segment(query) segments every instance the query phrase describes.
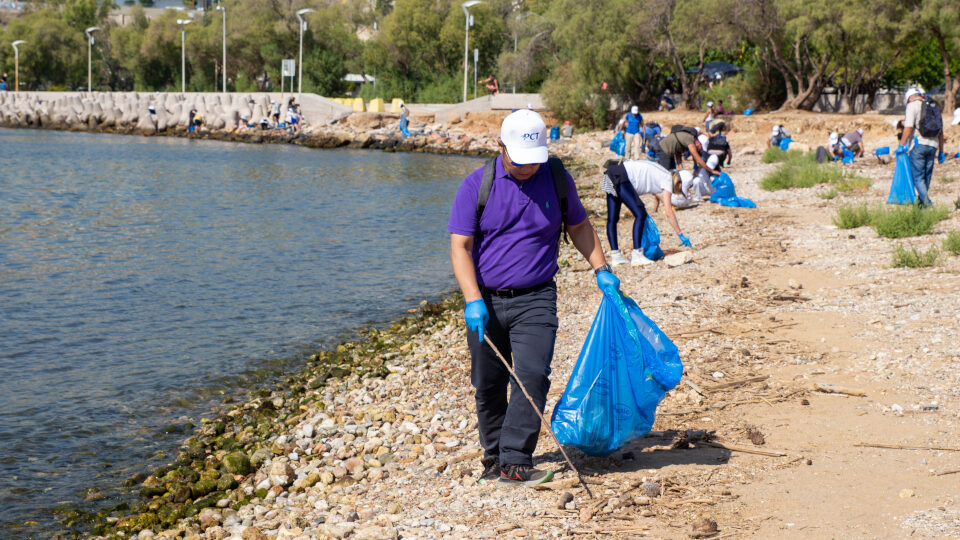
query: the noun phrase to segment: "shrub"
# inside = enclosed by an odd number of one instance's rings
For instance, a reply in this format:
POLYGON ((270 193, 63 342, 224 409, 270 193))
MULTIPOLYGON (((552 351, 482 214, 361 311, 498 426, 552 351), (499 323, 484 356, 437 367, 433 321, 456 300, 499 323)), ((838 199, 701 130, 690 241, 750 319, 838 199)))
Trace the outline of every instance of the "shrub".
POLYGON ((838 193, 836 189, 831 189, 824 192, 820 192, 816 195, 822 199, 829 200, 833 199, 837 197, 838 193))
POLYGON ((838 208, 836 217, 834 217, 833 222, 839 229, 851 229, 861 227, 869 224, 870 218, 870 212, 866 205, 854 206, 845 205, 838 208))
POLYGON ((938 207, 923 209, 918 206, 909 206, 890 209, 879 209, 871 212, 870 222, 879 235, 890 238, 901 238, 929 234, 937 223, 949 215, 949 211, 943 207, 938 207))
POLYGON ((761 180, 760 187, 769 191, 792 188, 806 188, 825 183, 832 184, 839 183, 844 177, 844 173, 840 168, 831 166, 822 166, 816 163, 815 159, 809 154, 795 157, 786 162, 776 170, 768 174, 761 180))
POLYGON ((954 255, 960 255, 960 230, 956 231, 950 231, 946 237, 943 242, 943 249, 950 252, 954 255))
POLYGON ((845 174, 841 179, 834 184, 835 190, 839 192, 865 191, 871 187, 872 183, 870 179, 863 177, 845 174))
POLYGON ((941 182, 946 183, 951 183, 955 181, 955 178, 949 177, 944 177, 940 179, 941 182))
POLYGON ((773 163, 794 161, 803 158, 803 152, 795 149, 784 152, 778 147, 772 146, 767 148, 761 159, 763 163, 773 163))
POLYGON ((930 267, 935 265, 940 253, 936 246, 930 247, 926 252, 922 252, 914 246, 908 249, 899 244, 895 248, 892 255, 894 267, 907 267, 911 268, 926 267, 930 267))
POLYGON ((880 236, 891 238, 901 238, 929 234, 937 223, 949 215, 949 211, 943 207, 938 207, 927 209, 922 209, 918 206, 914 206, 890 208, 881 207, 869 208, 865 205, 853 206, 845 206, 839 207, 833 222, 838 228, 845 229, 855 228, 867 225, 872 226, 880 236))

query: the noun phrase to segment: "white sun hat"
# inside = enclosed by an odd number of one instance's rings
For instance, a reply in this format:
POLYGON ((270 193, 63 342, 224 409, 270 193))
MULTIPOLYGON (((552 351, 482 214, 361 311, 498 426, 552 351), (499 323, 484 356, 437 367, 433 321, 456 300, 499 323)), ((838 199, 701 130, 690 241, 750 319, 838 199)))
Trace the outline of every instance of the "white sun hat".
POLYGON ((542 117, 537 113, 528 109, 521 109, 508 115, 501 124, 500 139, 505 146, 511 160, 517 164, 538 164, 548 162, 546 127, 542 117))

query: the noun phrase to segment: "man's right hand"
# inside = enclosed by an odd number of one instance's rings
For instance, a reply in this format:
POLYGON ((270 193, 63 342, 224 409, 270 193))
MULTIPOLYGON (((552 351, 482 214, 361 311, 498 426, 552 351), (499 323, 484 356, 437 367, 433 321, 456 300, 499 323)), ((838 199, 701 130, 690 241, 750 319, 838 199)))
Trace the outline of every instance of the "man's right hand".
POLYGON ((904 145, 900 145, 896 148, 895 153, 899 155, 900 154, 906 153, 907 149, 908 148, 904 145))
POLYGON ((480 343, 484 337, 484 329, 489 319, 489 314, 484 301, 481 297, 466 304, 464 313, 465 319, 468 329, 472 330, 478 334, 480 343))

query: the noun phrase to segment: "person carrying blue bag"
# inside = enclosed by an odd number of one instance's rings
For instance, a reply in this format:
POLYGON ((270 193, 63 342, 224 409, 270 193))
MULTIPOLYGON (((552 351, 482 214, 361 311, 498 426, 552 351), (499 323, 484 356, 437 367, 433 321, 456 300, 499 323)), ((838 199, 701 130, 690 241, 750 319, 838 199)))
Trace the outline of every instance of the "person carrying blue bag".
POLYGON ((681 193, 682 180, 677 172, 671 173, 654 161, 628 160, 621 164, 615 163, 607 167, 601 183, 601 188, 606 194, 608 214, 607 219, 607 236, 611 248, 610 261, 612 265, 627 264, 627 260, 619 250, 617 235, 617 225, 621 208, 625 204, 635 217, 633 228, 633 251, 629 262, 634 266, 650 264, 656 258, 662 257, 658 241, 656 246, 642 246, 645 229, 653 224, 640 197, 647 194, 655 195, 658 207, 661 201, 664 205, 667 219, 676 232, 681 243, 686 247, 691 247, 691 242, 683 233, 676 218, 676 214, 671 203, 671 193, 681 193))
POLYGON ((503 119, 498 140, 500 155, 466 177, 455 196, 448 224, 451 240, 451 264, 465 301, 464 318, 466 323, 480 444, 483 450, 479 483, 486 484, 498 479, 503 484, 533 485, 551 481, 553 472, 534 468, 533 455, 541 429, 540 416, 545 406, 558 323, 556 274, 560 240, 568 237, 594 270, 600 289, 618 291, 620 282, 606 262, 600 240, 589 221, 571 176, 565 171, 560 160, 548 156, 546 126, 538 113, 522 108, 503 119), (488 341, 512 361, 517 378, 512 380, 509 371, 488 341), (527 402, 520 385, 531 397, 527 402))
POLYGON ((933 206, 928 194, 933 172, 935 158, 942 164, 945 158, 943 149, 944 143, 942 116, 938 105, 919 88, 910 88, 905 95, 907 103, 905 112, 904 129, 896 152, 898 156, 907 152, 907 146, 913 135, 917 135, 917 142, 908 153, 912 168, 912 176, 919 204, 923 206, 933 206))

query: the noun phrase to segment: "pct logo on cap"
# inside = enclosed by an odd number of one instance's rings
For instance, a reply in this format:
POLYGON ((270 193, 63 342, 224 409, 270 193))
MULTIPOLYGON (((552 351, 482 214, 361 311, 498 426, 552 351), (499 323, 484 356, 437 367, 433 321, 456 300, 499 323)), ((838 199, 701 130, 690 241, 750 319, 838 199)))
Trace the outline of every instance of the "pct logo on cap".
POLYGON ((536 112, 526 109, 521 109, 507 116, 501 125, 500 138, 506 148, 510 158, 515 164, 537 164, 547 162, 548 158, 546 127, 542 117, 536 112))

